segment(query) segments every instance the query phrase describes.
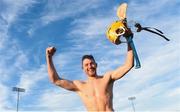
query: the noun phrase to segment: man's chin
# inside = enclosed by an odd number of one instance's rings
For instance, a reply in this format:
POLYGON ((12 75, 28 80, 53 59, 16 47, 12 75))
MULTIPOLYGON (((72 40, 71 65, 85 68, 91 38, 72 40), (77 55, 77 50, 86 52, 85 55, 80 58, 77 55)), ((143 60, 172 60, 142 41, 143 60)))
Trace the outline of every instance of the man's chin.
POLYGON ((88 76, 92 77, 96 76, 95 72, 91 73, 89 73, 88 76))

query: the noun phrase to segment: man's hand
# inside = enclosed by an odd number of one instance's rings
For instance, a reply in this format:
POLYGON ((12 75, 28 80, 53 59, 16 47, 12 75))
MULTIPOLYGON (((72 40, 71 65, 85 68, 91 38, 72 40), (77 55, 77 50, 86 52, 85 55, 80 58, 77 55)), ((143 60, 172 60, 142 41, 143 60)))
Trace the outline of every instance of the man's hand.
POLYGON ((54 47, 50 47, 46 48, 46 55, 49 56, 53 56, 56 51, 56 48, 54 47))

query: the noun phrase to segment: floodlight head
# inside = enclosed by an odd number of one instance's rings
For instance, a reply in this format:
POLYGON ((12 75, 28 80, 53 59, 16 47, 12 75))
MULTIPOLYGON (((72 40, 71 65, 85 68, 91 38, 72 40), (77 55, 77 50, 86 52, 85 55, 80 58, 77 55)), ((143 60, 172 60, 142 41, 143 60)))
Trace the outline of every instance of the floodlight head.
POLYGON ((136 97, 128 97, 128 100, 132 100, 136 99, 136 97))
POLYGON ((16 87, 13 87, 12 91, 26 92, 25 91, 25 89, 16 87))

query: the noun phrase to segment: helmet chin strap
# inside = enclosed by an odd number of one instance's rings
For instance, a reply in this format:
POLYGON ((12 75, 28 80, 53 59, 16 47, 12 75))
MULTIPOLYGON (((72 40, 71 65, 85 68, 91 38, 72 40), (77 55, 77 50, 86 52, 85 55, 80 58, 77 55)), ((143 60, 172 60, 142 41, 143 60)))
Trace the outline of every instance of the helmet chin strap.
POLYGON ((139 32, 143 30, 156 34, 162 37, 167 41, 170 41, 167 37, 163 35, 164 33, 158 29, 157 28, 149 27, 143 27, 138 23, 136 23, 135 26, 137 28, 136 31, 139 32), (156 31, 153 31, 154 30, 156 31))

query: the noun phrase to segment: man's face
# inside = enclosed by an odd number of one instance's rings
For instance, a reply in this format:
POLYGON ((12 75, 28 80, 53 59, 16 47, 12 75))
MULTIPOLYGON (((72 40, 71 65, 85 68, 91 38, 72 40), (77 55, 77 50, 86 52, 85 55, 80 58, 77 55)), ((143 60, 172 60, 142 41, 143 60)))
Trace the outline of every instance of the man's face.
POLYGON ((82 66, 84 71, 87 75, 91 77, 96 75, 96 71, 97 65, 94 60, 89 59, 85 58, 87 59, 84 59, 82 64, 84 64, 82 66))

